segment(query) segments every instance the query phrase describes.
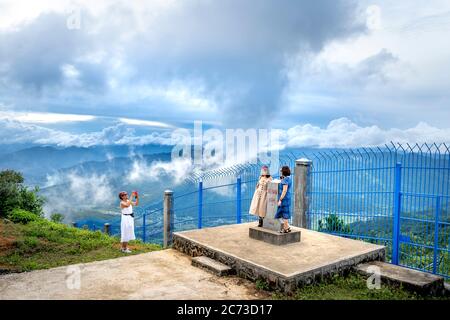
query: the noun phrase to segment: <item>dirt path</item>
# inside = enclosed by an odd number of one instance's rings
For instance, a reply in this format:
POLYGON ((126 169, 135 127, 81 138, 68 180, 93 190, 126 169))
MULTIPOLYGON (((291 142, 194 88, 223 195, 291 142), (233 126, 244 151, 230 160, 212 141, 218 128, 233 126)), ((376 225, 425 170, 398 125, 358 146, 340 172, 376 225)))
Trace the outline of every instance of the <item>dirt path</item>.
POLYGON ((170 249, 150 253, 103 261, 18 274, 12 274, 0 276, 0 299, 197 299, 256 299, 269 298, 266 294, 256 290, 253 283, 234 277, 219 278, 207 272, 192 266, 190 258, 174 250, 170 249))

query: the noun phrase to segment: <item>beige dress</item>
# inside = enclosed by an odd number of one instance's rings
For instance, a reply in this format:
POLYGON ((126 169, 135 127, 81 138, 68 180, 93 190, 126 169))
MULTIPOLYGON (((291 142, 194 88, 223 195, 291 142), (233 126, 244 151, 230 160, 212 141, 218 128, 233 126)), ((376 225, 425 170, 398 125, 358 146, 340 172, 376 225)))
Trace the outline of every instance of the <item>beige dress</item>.
POLYGON ((268 177, 261 176, 257 184, 256 189, 251 202, 249 213, 253 215, 256 215, 263 218, 266 216, 267 206, 267 198, 268 182, 272 181, 272 177, 266 178, 268 177))

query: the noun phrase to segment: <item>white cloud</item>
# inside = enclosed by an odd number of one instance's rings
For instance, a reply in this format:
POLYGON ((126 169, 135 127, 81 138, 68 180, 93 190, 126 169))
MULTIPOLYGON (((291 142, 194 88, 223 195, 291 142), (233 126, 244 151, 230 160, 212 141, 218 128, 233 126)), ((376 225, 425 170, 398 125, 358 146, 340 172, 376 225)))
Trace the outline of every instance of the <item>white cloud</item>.
POLYGON ((95 174, 88 176, 81 176, 74 173, 71 173, 66 176, 65 182, 69 184, 69 190, 71 197, 80 202, 87 202, 95 206, 100 205, 104 205, 111 202, 115 199, 115 194, 110 186, 112 185, 107 175, 99 175, 95 174))
POLYGON ((186 179, 187 175, 191 173, 194 168, 191 159, 175 159, 170 162, 155 161, 150 163, 147 162, 143 159, 136 159, 133 161, 131 173, 127 176, 130 183, 133 183, 147 181, 149 182, 160 181, 162 175, 169 177, 176 184, 180 183, 186 179))
POLYGON ((119 118, 119 122, 120 121, 126 124, 138 126, 144 126, 160 128, 172 128, 172 126, 165 123, 154 121, 143 120, 126 118, 119 118))
POLYGON ((65 77, 73 79, 74 77, 75 79, 78 78, 80 76, 80 72, 77 70, 75 66, 68 64, 64 64, 61 68, 62 71, 65 77))
MULTIPOLYGON (((2 0, 0 14, 0 31, 6 31, 18 29, 24 24, 30 22, 41 14, 47 12, 55 12, 69 16, 74 8, 83 8, 82 14, 86 11, 93 16, 98 17, 106 13, 111 4, 111 0, 98 0, 94 1, 86 0, 41 0, 37 1, 21 0, 2 0)), ((150 0, 135 2, 131 2, 124 0, 118 0, 115 4, 126 4, 130 11, 140 18, 138 24, 143 28, 148 21, 144 20, 143 11, 153 10, 153 15, 156 16, 168 8, 172 7, 176 1, 170 0, 150 0)))
POLYGON ((45 190, 45 196, 47 200, 44 206, 44 211, 48 217, 53 212, 63 213, 68 219, 74 212, 74 208, 81 211, 89 211, 96 207, 102 208, 109 207, 111 203, 116 203, 116 193, 113 189, 112 177, 106 174, 97 174, 85 175, 74 172, 70 172, 66 174, 58 173, 47 176, 47 182, 45 187, 49 187, 64 184, 64 188, 50 188, 45 190))
MULTIPOLYGON (((403 129, 399 128, 384 129, 376 125, 362 126, 345 117, 333 120, 325 127, 308 124, 297 125, 289 128, 276 130, 278 137, 280 148, 285 147, 353 147, 383 145, 391 141, 403 143, 421 143, 425 142, 450 143, 450 128, 440 128, 432 126, 424 122, 420 122, 415 126, 403 129)), ((56 145, 64 147, 73 146, 87 147, 99 145, 144 145, 149 144, 174 145, 180 142, 177 137, 172 137, 172 130, 156 131, 147 134, 139 135, 131 128, 122 123, 117 123, 100 131, 78 134, 74 134, 64 131, 51 129, 36 125, 24 123, 8 119, 0 119, 0 144, 27 143, 56 145)), ((155 165, 152 170, 164 170, 169 169, 155 165)), ((206 159, 205 165, 215 165, 210 160, 206 159)), ((138 171, 145 172, 145 170, 138 171)))
POLYGON ((138 145, 153 144, 170 145, 173 143, 170 132, 153 132, 149 134, 141 135, 136 135, 134 130, 120 123, 105 128, 100 131, 80 134, 74 134, 69 132, 47 128, 33 124, 29 124, 13 120, 8 119, 0 119, 0 144, 29 143, 60 146, 65 147, 73 146, 88 147, 99 145, 138 145))
POLYGON ((0 120, 11 120, 24 123, 47 124, 63 123, 76 122, 84 122, 96 120, 96 116, 88 115, 67 114, 55 113, 31 112, 4 111, 0 111, 0 120))
POLYGON ((419 143, 450 143, 450 129, 440 129, 429 125, 423 122, 414 127, 403 130, 395 128, 384 130, 376 126, 362 127, 345 118, 340 118, 330 122, 326 128, 322 128, 308 124, 295 126, 283 132, 280 136, 281 144, 287 147, 334 147, 343 148, 369 146, 382 146, 391 142, 408 143, 412 144, 419 143))

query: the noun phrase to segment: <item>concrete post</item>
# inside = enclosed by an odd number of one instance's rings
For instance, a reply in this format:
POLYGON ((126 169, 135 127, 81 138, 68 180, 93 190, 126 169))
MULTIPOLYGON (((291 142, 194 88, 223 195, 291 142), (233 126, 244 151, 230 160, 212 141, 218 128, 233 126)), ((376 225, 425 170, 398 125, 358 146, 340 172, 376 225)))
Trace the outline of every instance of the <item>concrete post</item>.
POLYGON ((170 190, 166 190, 164 194, 164 204, 163 213, 164 219, 163 242, 163 247, 166 248, 172 244, 173 219, 173 191, 170 190))
POLYGON ((307 195, 307 191, 309 191, 309 181, 308 177, 311 169, 312 161, 308 159, 303 158, 295 161, 295 166, 294 189, 294 212, 292 221, 292 225, 303 228, 307 228, 307 219, 306 215, 308 210, 309 202, 307 195))
POLYGON ((108 235, 110 235, 110 225, 109 223, 105 223, 104 226, 104 233, 108 235))

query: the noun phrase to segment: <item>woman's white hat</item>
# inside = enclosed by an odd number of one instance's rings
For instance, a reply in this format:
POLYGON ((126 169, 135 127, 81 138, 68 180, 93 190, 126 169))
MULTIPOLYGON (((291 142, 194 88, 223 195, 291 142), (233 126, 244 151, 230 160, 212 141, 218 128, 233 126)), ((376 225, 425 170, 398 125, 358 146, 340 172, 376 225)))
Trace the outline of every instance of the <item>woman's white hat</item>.
POLYGON ((261 176, 266 175, 270 175, 270 172, 269 167, 264 165, 264 166, 261 167, 260 177, 261 176))

